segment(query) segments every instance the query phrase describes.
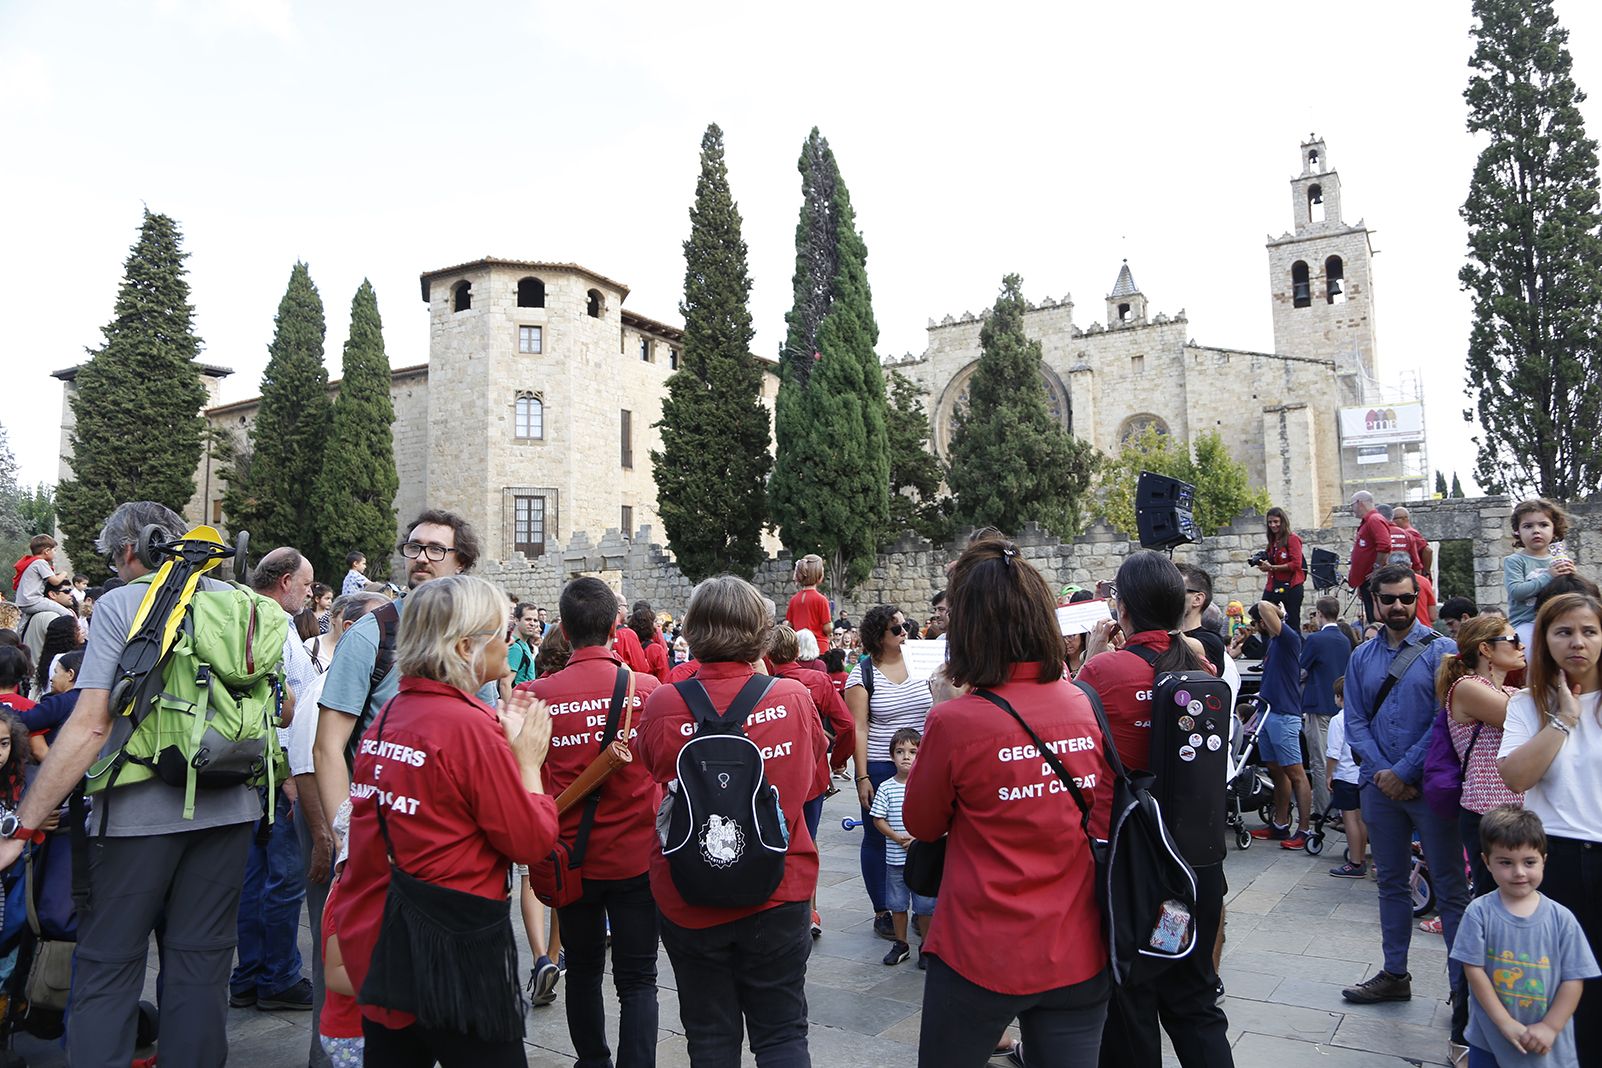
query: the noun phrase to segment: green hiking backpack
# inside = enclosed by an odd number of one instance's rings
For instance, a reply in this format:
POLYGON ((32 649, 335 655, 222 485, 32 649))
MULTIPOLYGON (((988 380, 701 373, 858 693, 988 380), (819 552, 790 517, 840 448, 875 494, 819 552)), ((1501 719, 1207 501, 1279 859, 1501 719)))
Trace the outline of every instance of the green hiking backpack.
MULTIPOLYGON (((126 712, 135 725, 122 749, 97 761, 89 771, 87 793, 94 794, 109 788, 154 779, 185 791, 184 818, 193 818, 196 790, 264 784, 270 792, 286 777, 287 763, 275 729, 282 711, 283 677, 281 659, 288 626, 287 616, 277 603, 240 585, 221 589, 195 589, 169 652, 134 694, 126 712)), ((145 575, 132 584, 148 584, 153 576, 145 575)))

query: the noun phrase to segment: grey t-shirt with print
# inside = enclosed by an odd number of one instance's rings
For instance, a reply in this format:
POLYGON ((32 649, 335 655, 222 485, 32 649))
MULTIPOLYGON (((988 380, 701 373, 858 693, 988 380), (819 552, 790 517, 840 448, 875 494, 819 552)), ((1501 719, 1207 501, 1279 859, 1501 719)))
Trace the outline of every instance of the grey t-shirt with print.
MULTIPOLYGON (((152 779, 115 787, 95 796, 95 810, 90 816, 89 829, 99 834, 100 812, 109 812, 108 836, 117 837, 166 834, 254 822, 264 814, 257 790, 246 785, 196 791, 193 819, 183 818, 185 791, 152 779)), ((80 690, 97 689, 109 690, 117 677, 117 667, 132 621, 149 587, 142 582, 113 589, 95 603, 95 623, 85 648, 77 685, 80 690)), ((133 731, 130 720, 113 710, 111 732, 100 754, 102 758, 119 750, 133 731)), ((227 584, 202 577, 198 590, 218 591, 231 588, 227 584)))
MULTIPOLYGON (((1504 1008, 1515 1019, 1526 1025, 1538 1023, 1548 1010, 1562 982, 1599 976, 1599 969, 1583 931, 1573 913, 1543 894, 1533 915, 1519 918, 1506 910, 1497 891, 1475 899, 1464 912, 1450 956, 1461 963, 1483 968, 1504 1008)), ((1493 1053, 1499 1066, 1534 1066, 1555 1068, 1577 1063, 1572 1022, 1558 1035, 1548 1055, 1529 1055, 1511 1044, 1487 1017, 1476 1000, 1471 1000, 1469 1024, 1466 1033, 1470 1044, 1493 1053)))

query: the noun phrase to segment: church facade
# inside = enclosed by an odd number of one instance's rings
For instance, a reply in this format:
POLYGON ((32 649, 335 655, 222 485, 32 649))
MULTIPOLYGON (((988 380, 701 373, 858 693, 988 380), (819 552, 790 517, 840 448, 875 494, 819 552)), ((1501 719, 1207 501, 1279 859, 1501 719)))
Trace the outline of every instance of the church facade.
MULTIPOLYGON (((1274 353, 1196 343, 1186 313, 1152 312, 1127 262, 1121 267, 1099 318, 1081 326, 1070 297, 1032 302, 1024 321, 1027 334, 1042 345, 1042 383, 1049 409, 1065 428, 1107 454, 1115 454, 1126 439, 1148 425, 1188 443, 1206 432, 1217 431, 1233 456, 1299 526, 1321 526, 1351 491, 1343 484, 1339 408, 1362 403, 1367 383, 1375 378, 1376 339, 1369 230, 1341 220, 1339 176, 1328 167, 1324 143, 1314 137, 1301 146, 1303 172, 1291 180, 1294 230, 1268 242, 1274 353)), ((927 348, 922 355, 893 363, 892 368, 923 386, 935 451, 947 455, 955 422, 980 356, 982 317, 967 314, 929 323, 927 348)))

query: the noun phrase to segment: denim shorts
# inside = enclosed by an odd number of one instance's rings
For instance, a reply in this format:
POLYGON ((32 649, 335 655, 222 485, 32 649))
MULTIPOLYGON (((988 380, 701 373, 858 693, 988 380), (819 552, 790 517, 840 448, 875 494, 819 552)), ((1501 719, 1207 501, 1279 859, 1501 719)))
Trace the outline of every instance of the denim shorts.
POLYGON ((910 911, 919 916, 932 916, 937 898, 923 896, 912 892, 905 882, 903 865, 886 864, 887 875, 885 892, 887 910, 893 913, 910 911))
POLYGON ((1301 737, 1303 723, 1301 715, 1296 715, 1270 712, 1267 716, 1258 738, 1259 749, 1264 760, 1284 767, 1302 764, 1301 737))
POLYGON ((1359 785, 1337 779, 1332 782, 1331 797, 1334 807, 1343 812, 1361 810, 1359 785))

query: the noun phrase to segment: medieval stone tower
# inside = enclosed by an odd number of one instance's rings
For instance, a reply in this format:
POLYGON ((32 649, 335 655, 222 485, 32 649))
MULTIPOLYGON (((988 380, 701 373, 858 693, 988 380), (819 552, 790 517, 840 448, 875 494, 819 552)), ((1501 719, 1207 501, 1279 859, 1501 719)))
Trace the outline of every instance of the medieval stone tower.
POLYGON ((1343 221, 1339 175, 1330 165, 1325 143, 1313 134, 1301 147, 1302 172, 1291 180, 1294 232, 1267 240, 1275 351, 1281 355, 1334 360, 1342 386, 1342 403, 1361 403, 1366 385, 1377 378, 1377 351, 1370 233, 1361 219, 1353 226, 1343 221))

